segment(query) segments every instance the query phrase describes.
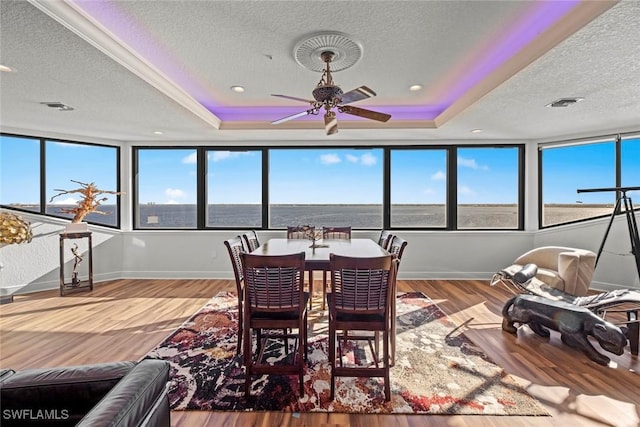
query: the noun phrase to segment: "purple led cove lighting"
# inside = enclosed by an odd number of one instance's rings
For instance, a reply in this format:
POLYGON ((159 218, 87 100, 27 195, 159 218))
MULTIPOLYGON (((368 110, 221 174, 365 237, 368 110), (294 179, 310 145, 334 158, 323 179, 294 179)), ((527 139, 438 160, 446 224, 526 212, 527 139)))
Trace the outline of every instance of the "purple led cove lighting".
POLYGON ((473 68, 462 76, 453 87, 449 87, 441 103, 448 106, 452 105, 456 100, 484 79, 492 72, 543 33, 556 22, 579 4, 581 0, 564 0, 566 1, 534 2, 530 12, 526 14, 508 30, 495 47, 491 48, 473 68))
MULTIPOLYGON (((234 107, 232 108, 217 109, 216 115, 223 121, 245 121, 249 120, 270 122, 290 115, 304 111, 306 107, 271 107, 267 108, 263 107, 234 107)), ((424 120, 429 120, 438 116, 443 111, 443 107, 423 106, 410 107, 408 106, 377 106, 365 108, 392 115, 392 120, 403 120, 407 121, 424 120)), ((311 115, 305 116, 295 119, 297 121, 303 120, 321 121, 324 114, 324 108, 316 115, 311 115)), ((355 116, 339 112, 336 111, 340 120, 354 121, 364 120, 369 121, 369 119, 365 119, 355 116)))
MULTIPOLYGON (((144 25, 133 18, 116 1, 70 0, 111 32, 140 56, 153 65, 215 115, 224 121, 271 121, 305 110, 298 107, 224 107, 214 99, 205 82, 200 83, 189 72, 162 44, 144 25)), ((561 1, 533 1, 530 11, 504 32, 504 36, 498 39, 498 43, 483 54, 477 56, 481 59, 470 68, 462 63, 453 69, 458 71, 459 78, 452 78, 450 72, 447 80, 443 80, 440 87, 434 87, 437 101, 428 105, 418 106, 376 106, 373 110, 391 114, 394 121, 434 120, 468 91, 483 80, 579 4, 581 0, 565 0, 561 1)), ((346 114, 340 114, 340 120, 364 120, 358 117, 346 114)), ((317 116, 306 116, 295 120, 317 120, 317 116)))

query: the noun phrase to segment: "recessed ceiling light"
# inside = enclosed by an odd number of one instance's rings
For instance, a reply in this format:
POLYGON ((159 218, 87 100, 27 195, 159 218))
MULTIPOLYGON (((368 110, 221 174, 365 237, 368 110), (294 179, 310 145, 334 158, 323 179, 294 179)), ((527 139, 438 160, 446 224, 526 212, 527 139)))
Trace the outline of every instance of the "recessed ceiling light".
POLYGON ((156 135, 161 135, 164 133, 161 131, 153 131, 152 133, 156 135))
POLYGON ((483 129, 475 129, 471 130, 471 133, 479 133, 483 132, 483 129))
POLYGON ((546 107, 566 107, 574 104, 584 100, 584 98, 576 97, 572 97, 574 98, 562 98, 555 101, 551 103, 546 105, 546 107))
POLYGON ((235 85, 230 87, 231 90, 237 93, 243 93, 245 90, 246 89, 242 86, 235 85))
POLYGON ((409 88, 410 91, 418 91, 422 89, 424 87, 420 84, 413 84, 415 85, 411 85, 409 88))
POLYGON ((0 71, 5 72, 13 72, 14 70, 10 67, 4 65, 0 65, 0 71))

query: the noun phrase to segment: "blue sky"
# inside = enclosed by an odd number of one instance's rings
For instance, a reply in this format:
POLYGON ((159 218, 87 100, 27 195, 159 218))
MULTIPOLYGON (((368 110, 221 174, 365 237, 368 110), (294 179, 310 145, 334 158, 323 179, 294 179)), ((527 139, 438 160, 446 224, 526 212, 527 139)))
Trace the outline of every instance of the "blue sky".
MULTIPOLYGON (((276 204, 382 203, 382 149, 274 149, 270 151, 270 202, 276 204)), ((612 142, 544 150, 544 175, 543 190, 545 203, 614 203, 614 193, 575 193, 578 188, 610 187, 614 185, 614 163, 612 142)), ((460 203, 517 203, 517 150, 512 148, 461 147, 458 151, 458 195, 460 203)), ((140 151, 139 197, 141 202, 194 204, 196 200, 196 149, 154 149, 140 151)), ((71 181, 93 182, 102 190, 115 190, 115 150, 111 148, 52 142, 47 142, 47 201, 54 193, 54 187, 69 190, 79 187, 71 181)), ((430 151, 407 149, 392 151, 392 203, 444 203, 446 192, 446 150, 430 151)), ((209 199, 211 203, 248 203, 257 204, 261 202, 261 152, 213 151, 209 158, 209 199)), ((39 161, 38 140, 2 136, 0 153, 1 203, 37 203, 39 161), (10 161, 20 157, 20 162, 10 161)), ((623 142, 623 186, 640 186, 640 139, 623 142)), ((65 195, 54 199, 58 203, 71 203, 80 199, 77 195, 65 195)))

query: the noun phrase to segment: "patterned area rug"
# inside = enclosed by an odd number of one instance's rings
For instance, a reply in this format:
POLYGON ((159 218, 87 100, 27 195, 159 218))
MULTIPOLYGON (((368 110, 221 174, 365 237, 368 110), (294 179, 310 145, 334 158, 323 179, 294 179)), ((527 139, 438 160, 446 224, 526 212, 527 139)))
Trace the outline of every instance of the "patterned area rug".
MULTIPOLYGON (((232 293, 220 293, 145 357, 168 360, 171 366, 170 402, 173 410, 272 411, 313 412, 449 414, 523 415, 549 415, 547 411, 498 366, 490 360, 463 335, 440 308, 422 293, 399 294, 397 301, 397 341, 396 364, 391 369, 391 402, 385 402, 382 378, 336 378, 336 400, 329 400, 330 370, 327 354, 328 345, 326 312, 315 310, 310 311, 308 364, 305 380, 305 395, 300 397, 296 376, 266 376, 254 378, 250 399, 244 399, 244 374, 241 357, 235 355, 237 311, 236 296, 232 293)), ((360 347, 350 348, 347 356, 350 362, 368 364, 372 359, 368 347, 363 341, 360 347)), ((276 361, 285 357, 281 342, 267 344, 267 353, 276 361)))

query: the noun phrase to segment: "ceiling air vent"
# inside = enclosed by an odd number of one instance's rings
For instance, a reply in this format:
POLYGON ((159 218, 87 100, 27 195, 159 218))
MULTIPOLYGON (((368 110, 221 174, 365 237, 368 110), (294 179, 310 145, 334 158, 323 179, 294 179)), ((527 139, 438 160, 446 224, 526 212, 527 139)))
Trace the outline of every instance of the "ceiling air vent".
POLYGON ((57 109, 60 111, 70 111, 74 110, 74 108, 70 106, 64 104, 60 102, 41 102, 40 104, 48 106, 48 107, 57 109))
POLYGON ((583 100, 585 99, 583 98, 579 98, 575 97, 577 98, 562 98, 555 101, 551 103, 546 105, 546 107, 567 107, 583 100))

